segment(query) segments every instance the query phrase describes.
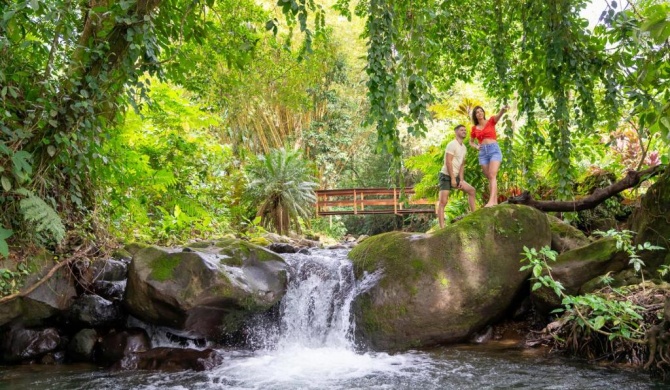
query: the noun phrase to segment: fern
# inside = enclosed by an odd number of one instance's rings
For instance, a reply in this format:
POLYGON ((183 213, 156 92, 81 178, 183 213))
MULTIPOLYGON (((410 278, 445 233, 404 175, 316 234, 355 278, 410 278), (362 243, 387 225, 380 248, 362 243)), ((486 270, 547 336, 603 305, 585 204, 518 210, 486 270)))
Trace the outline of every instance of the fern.
POLYGON ((37 237, 41 239, 50 238, 59 243, 65 236, 65 228, 60 217, 55 210, 40 198, 29 191, 25 189, 19 189, 16 192, 26 197, 20 201, 19 206, 25 220, 34 224, 37 237))

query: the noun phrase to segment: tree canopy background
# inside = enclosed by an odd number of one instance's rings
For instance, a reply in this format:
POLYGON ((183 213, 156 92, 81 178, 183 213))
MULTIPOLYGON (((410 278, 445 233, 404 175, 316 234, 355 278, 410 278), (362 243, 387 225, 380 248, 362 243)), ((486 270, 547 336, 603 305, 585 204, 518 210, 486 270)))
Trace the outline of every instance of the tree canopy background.
MULTIPOLYGON (((285 0, 270 2, 216 0, 196 1, 174 0, 0 0, 0 185, 0 255, 8 256, 10 243, 31 242, 62 250, 105 237, 107 230, 122 238, 168 242, 232 231, 263 229, 255 218, 259 199, 245 199, 249 166, 260 156, 281 148, 300 151, 306 168, 323 187, 401 185, 420 180, 422 174, 405 170, 403 157, 424 154, 424 179, 429 182, 436 149, 426 151, 420 137, 429 134, 434 146, 444 141, 444 131, 437 140, 434 132, 468 120, 465 114, 473 102, 484 102, 489 113, 507 101, 514 108, 502 127, 506 182, 523 187, 551 185, 548 196, 565 199, 573 196, 573 181, 591 165, 640 168, 658 151, 657 160, 666 159, 670 122, 670 37, 669 5, 663 1, 608 2, 600 24, 591 31, 580 14, 585 0, 533 1, 339 1, 285 0), (478 96, 462 96, 462 89, 474 85, 484 88, 478 96)), ((342 232, 341 226, 314 221, 315 226, 342 232)))

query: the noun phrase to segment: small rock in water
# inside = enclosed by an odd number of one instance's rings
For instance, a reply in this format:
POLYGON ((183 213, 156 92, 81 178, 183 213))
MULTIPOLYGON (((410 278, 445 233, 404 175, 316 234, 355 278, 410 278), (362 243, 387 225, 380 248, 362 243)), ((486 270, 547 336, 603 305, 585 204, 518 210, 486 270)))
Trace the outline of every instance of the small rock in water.
POLYGON ((153 370, 172 371, 189 370, 200 371, 209 370, 219 365, 223 362, 223 356, 215 350, 211 349, 199 350, 191 349, 171 348, 161 347, 142 352, 138 352, 127 355, 122 360, 115 364, 113 368, 124 370, 153 370))
POLYGON ((478 343, 480 344, 485 343, 491 340, 493 336, 493 329, 490 325, 487 328, 473 335, 470 340, 473 343, 478 343))

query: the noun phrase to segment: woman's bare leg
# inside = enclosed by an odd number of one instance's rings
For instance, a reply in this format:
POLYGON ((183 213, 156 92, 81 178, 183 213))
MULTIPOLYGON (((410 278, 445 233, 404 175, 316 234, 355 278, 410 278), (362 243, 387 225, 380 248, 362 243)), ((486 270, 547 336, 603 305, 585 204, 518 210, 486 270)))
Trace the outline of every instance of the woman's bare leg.
POLYGON ((485 207, 489 207, 498 204, 497 178, 497 174, 500 167, 501 161, 490 161, 490 162, 484 172, 487 177, 489 181, 489 185, 490 195, 489 200, 485 206, 485 207))

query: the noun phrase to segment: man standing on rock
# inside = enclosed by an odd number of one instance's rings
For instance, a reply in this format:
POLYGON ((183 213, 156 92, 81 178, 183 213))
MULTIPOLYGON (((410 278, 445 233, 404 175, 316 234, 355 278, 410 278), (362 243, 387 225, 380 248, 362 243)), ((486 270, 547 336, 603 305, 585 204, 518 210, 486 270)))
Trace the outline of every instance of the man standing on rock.
POLYGON ((444 164, 439 175, 439 200, 437 206, 437 210, 438 220, 440 228, 444 228, 444 210, 447 203, 451 189, 460 189, 468 195, 468 199, 470 211, 474 211, 476 207, 475 202, 475 189, 463 180, 464 170, 464 163, 467 150, 463 142, 467 132, 464 125, 460 124, 454 128, 456 138, 447 145, 444 156, 444 164))

